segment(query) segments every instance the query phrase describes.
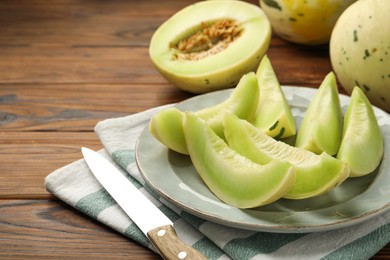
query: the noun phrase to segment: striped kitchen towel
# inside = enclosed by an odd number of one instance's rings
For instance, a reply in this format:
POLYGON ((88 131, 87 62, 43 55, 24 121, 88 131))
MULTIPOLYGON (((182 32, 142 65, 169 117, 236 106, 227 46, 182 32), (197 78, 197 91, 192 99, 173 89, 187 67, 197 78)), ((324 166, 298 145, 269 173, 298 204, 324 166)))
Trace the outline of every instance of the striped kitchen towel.
MULTIPOLYGON (((135 147, 138 136, 148 123, 152 115, 170 105, 168 105, 125 117, 105 120, 96 125, 95 130, 105 148, 99 152, 108 159, 115 163, 122 172, 132 182, 173 221, 179 237, 184 241, 200 251, 210 259, 358 259, 368 259, 390 242, 390 211, 356 225, 336 230, 311 233, 276 233, 262 232, 240 229, 226 226, 205 220, 190 214, 167 201, 157 193, 147 187, 140 173, 135 161, 135 147)), ((68 204, 150 249, 155 250, 144 235, 124 213, 97 181, 89 170, 84 160, 82 159, 55 171, 46 177, 45 184, 47 190, 68 204)))

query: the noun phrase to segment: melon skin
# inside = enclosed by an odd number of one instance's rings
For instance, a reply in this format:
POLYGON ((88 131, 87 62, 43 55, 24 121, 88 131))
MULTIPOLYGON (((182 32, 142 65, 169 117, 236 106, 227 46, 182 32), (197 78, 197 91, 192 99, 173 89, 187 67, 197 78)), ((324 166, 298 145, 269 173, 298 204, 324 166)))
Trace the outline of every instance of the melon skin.
POLYGON ((241 1, 225 0, 215 0, 211 1, 202 1, 186 7, 178 12, 166 21, 156 30, 151 39, 149 50, 151 60, 159 72, 171 83, 178 88, 188 92, 199 94, 227 88, 235 87, 240 79, 242 75, 255 70, 269 47, 272 32, 270 23, 264 13, 258 6, 241 1), (243 29, 243 33, 223 51, 207 57, 197 60, 184 60, 172 58, 175 52, 171 45, 188 36, 199 28, 202 22, 207 23, 218 20, 227 18, 232 19, 238 22, 243 29))
POLYGON ((357 0, 259 0, 260 4, 270 21, 273 29, 280 37, 288 41, 300 44, 311 45, 316 45, 328 43, 331 35, 332 30, 338 18, 347 7, 357 0))
POLYGON ((354 87, 357 86, 361 88, 372 104, 385 110, 390 112, 390 21, 389 17, 390 11, 390 4, 388 0, 359 0, 344 11, 335 25, 330 42, 330 56, 333 69, 339 81, 344 89, 351 95, 354 87))

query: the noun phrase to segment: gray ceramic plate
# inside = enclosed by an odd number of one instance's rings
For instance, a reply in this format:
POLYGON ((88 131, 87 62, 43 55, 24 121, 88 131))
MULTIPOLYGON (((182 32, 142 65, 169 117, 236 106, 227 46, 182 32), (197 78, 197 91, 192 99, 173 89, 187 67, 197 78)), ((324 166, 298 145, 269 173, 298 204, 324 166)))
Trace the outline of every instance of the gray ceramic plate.
MULTIPOLYGON (((139 138, 136 149, 137 163, 147 183, 165 198, 185 210, 202 218, 225 225, 246 229, 262 231, 291 233, 324 231, 349 226, 363 221, 382 213, 390 208, 390 164, 388 156, 390 152, 390 118, 388 114, 375 108, 375 112, 384 136, 385 144, 385 154, 380 166, 372 173, 364 177, 349 179, 340 186, 322 196, 303 200, 290 200, 282 199, 266 206, 243 210, 227 205, 214 196, 201 180, 193 166, 189 157, 170 151, 153 137, 146 127, 139 138)), ((291 107, 298 129, 311 99, 318 90, 306 88, 285 86, 283 90, 291 107)), ((182 102, 176 106, 182 110, 190 110, 195 111, 218 103, 226 99, 230 94, 232 90, 224 90, 194 97, 182 102)), ((349 101, 349 97, 340 94, 340 99, 344 113, 349 101)))

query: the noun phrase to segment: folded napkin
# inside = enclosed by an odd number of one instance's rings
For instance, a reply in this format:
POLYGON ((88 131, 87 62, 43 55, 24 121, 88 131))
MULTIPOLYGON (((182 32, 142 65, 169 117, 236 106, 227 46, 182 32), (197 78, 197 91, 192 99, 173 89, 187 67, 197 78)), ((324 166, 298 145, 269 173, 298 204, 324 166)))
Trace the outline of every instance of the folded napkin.
MULTIPOLYGON (((259 232, 234 228, 210 222, 192 215, 172 204, 147 187, 140 173, 135 161, 135 143, 140 133, 148 123, 151 116, 157 112, 170 106, 168 105, 125 117, 105 120, 96 125, 95 130, 105 149, 98 151, 113 163, 154 203, 173 221, 179 237, 186 243, 191 245, 200 251, 210 259, 346 259, 368 259, 390 242, 390 211, 362 223, 346 228, 329 231, 303 234, 299 233, 277 233, 259 232)), ((137 227, 125 214, 93 176, 83 159, 81 159, 55 171, 46 177, 45 182, 46 189, 57 197, 78 210, 125 235, 146 247, 155 250, 149 241, 137 227)))

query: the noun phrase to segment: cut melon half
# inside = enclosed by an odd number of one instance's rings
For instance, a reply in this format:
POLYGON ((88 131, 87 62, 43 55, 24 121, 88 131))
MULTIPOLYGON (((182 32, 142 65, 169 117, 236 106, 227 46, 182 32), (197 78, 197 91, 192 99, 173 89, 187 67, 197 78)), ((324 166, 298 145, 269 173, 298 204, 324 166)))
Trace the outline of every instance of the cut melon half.
POLYGON ((191 112, 185 114, 183 126, 188 149, 193 164, 200 176, 211 191, 221 200, 230 205, 240 208, 250 208, 265 205, 274 202, 286 194, 291 188, 294 181, 294 168, 287 161, 275 160, 264 165, 260 165, 255 163, 231 149, 228 146, 204 121, 191 112))
POLYGON ((228 143, 231 148, 256 163, 265 164, 272 162, 274 160, 285 160, 292 164, 295 168, 295 180, 291 189, 284 197, 290 199, 304 199, 320 195, 328 191, 342 183, 348 176, 349 172, 349 168, 347 164, 325 153, 318 155, 302 148, 297 148, 280 141, 278 141, 267 135, 262 131, 245 120, 242 120, 231 114, 224 116, 225 135, 228 143))
POLYGON ((269 47, 271 35, 271 26, 267 18, 259 6, 242 1, 220 0, 213 1, 202 1, 186 7, 178 12, 167 20, 156 30, 151 39, 149 51, 152 62, 163 76, 177 88, 194 93, 205 93, 219 89, 235 87, 242 75, 255 70, 269 47))
POLYGON ((380 163, 384 153, 384 143, 383 136, 374 112, 373 108, 364 93, 359 87, 355 87, 352 92, 350 103, 348 106, 345 118, 343 135, 341 145, 337 157, 339 159, 347 162, 351 170, 350 177, 356 177, 366 175, 374 171, 380 163))

